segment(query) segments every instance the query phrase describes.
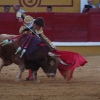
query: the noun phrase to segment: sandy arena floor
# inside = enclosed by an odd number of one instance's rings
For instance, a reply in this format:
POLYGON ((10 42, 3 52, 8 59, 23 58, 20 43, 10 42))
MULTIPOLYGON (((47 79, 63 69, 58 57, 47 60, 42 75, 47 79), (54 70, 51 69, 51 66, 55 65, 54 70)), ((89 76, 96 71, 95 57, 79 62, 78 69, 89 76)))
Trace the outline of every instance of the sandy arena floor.
POLYGON ((75 70, 73 79, 69 82, 67 83, 60 74, 58 71, 55 78, 47 78, 45 74, 43 73, 41 69, 39 70, 38 75, 38 79, 42 80, 40 84, 38 84, 32 81, 25 81, 25 79, 28 75, 28 71, 26 70, 23 74, 22 80, 21 81, 16 83, 14 80, 14 79, 17 74, 19 70, 17 65, 13 64, 10 66, 4 67, 1 72, 0 75, 0 100, 100 100, 100 56, 85 56, 85 57, 88 61, 88 62, 84 67, 80 67, 75 70))

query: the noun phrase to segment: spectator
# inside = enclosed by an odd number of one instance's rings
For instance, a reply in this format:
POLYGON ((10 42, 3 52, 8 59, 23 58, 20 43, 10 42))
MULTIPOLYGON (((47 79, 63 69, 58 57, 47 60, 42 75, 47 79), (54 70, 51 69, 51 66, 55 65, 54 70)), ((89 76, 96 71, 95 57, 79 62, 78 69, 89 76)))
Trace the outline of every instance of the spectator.
POLYGON ((99 0, 98 7, 99 9, 100 7, 100 0, 99 0))
POLYGON ((47 6, 46 11, 48 12, 52 12, 52 6, 47 6))
POLYGON ((4 8, 4 13, 9 13, 10 9, 10 6, 9 5, 5 5, 4 8))
POLYGON ((93 5, 93 0, 87 0, 88 4, 89 5, 85 5, 82 13, 85 13, 89 11, 91 7, 92 8, 96 8, 97 7, 93 5))
POLYGON ((24 13, 25 11, 20 8, 20 5, 16 4, 12 6, 14 7, 13 8, 15 12, 19 12, 24 13))

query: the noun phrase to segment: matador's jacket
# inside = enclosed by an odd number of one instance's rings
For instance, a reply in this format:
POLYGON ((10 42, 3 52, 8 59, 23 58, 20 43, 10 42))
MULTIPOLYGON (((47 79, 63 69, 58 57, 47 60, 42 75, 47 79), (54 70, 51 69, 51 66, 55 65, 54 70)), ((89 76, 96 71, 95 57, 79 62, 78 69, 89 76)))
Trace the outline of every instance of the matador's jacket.
POLYGON ((32 16, 24 14, 25 13, 17 12, 16 16, 17 18, 21 18, 25 21, 24 22, 23 26, 20 27, 19 32, 21 34, 31 33, 32 35, 32 32, 33 31, 38 35, 39 35, 39 37, 49 45, 52 49, 55 48, 55 47, 49 39, 44 35, 42 27, 41 26, 40 30, 36 30, 33 26, 35 20, 32 16), (32 31, 30 31, 29 29, 33 30, 32 31))

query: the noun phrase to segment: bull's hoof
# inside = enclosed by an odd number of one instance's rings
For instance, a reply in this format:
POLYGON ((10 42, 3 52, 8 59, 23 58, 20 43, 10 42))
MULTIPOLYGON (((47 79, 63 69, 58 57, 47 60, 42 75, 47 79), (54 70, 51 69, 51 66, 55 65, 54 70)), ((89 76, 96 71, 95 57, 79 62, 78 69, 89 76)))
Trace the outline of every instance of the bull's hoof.
POLYGON ((42 82, 39 80, 34 80, 34 82, 39 84, 40 83, 42 82))
POLYGON ((20 79, 15 78, 15 82, 18 82, 22 80, 20 79))

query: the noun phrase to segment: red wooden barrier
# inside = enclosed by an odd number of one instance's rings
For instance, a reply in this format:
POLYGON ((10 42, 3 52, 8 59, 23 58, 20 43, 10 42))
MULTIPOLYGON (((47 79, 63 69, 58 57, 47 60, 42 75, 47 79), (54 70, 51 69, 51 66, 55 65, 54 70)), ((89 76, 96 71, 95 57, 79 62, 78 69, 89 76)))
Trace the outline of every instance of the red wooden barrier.
POLYGON ((66 14, 62 13, 64 14, 60 13, 55 13, 54 16, 55 20, 54 18, 54 33, 56 33, 56 35, 54 35, 54 41, 59 41, 57 40, 62 41, 87 41, 88 29, 88 14, 72 13, 64 13, 66 14))
POLYGON ((88 30, 89 35, 88 33, 89 39, 87 40, 91 41, 96 42, 94 41, 100 42, 100 7, 99 9, 97 8, 93 9, 92 7, 90 11, 90 12, 88 16, 89 16, 88 27, 89 25, 88 30))
MULTIPOLYGON (((94 12, 96 13, 91 12, 86 14, 76 13, 27 13, 35 18, 39 17, 43 17, 45 21, 44 32, 49 39, 53 41, 66 42, 78 42, 95 41, 100 41, 99 26, 100 28, 100 16, 99 12, 94 12)), ((15 13, 10 13, 6 14, 4 13, 0 13, 0 34, 4 33, 11 34, 20 34, 18 33, 20 25, 17 19, 16 18, 15 13)))

